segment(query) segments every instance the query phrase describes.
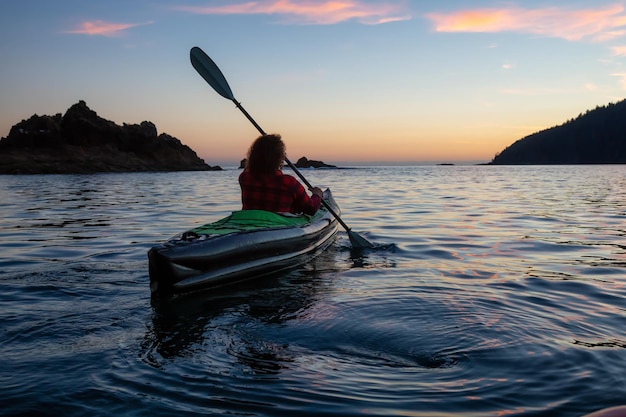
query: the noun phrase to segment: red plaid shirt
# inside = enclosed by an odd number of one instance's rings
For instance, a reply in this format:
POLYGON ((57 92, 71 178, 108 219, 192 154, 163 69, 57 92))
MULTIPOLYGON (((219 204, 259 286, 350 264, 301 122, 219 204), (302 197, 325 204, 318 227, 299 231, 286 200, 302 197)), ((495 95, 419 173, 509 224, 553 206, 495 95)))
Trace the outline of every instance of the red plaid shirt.
POLYGON ((292 176, 283 174, 279 169, 274 175, 268 175, 258 178, 253 177, 246 169, 239 175, 239 181, 242 191, 242 198, 243 210, 249 210, 256 209, 277 212, 303 213, 312 215, 318 210, 321 204, 321 198, 316 195, 309 197, 304 187, 297 179, 292 176))

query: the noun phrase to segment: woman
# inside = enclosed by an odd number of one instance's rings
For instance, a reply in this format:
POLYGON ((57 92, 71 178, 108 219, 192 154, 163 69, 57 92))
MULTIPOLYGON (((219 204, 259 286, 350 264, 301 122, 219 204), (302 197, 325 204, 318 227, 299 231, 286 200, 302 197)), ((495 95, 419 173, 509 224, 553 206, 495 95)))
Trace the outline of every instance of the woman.
POLYGON ((304 187, 297 179, 290 175, 283 174, 281 168, 286 156, 285 146, 279 134, 259 136, 253 143, 248 152, 246 167, 239 177, 239 182, 241 187, 243 210, 250 210, 255 209, 276 212, 288 212, 297 214, 302 213, 313 215, 321 206, 322 190, 317 187, 311 188, 312 196, 309 197, 304 187))

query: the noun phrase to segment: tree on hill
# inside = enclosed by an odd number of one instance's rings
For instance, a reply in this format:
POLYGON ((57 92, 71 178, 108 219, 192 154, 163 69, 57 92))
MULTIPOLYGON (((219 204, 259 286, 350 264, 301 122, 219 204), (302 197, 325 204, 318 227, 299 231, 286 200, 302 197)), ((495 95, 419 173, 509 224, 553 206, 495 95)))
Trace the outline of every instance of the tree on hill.
POLYGON ((606 106, 600 106, 562 124, 530 135, 517 141, 495 156, 490 165, 523 164, 619 164, 626 163, 626 100, 616 103, 612 103, 606 106))

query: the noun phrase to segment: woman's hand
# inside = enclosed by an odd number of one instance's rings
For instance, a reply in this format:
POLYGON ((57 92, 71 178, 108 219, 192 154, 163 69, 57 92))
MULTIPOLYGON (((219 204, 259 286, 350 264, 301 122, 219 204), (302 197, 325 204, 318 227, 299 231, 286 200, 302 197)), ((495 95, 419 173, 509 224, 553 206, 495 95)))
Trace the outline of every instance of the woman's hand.
POLYGON ((322 190, 318 187, 314 187, 310 189, 310 190, 313 195, 316 195, 322 198, 323 194, 322 190))

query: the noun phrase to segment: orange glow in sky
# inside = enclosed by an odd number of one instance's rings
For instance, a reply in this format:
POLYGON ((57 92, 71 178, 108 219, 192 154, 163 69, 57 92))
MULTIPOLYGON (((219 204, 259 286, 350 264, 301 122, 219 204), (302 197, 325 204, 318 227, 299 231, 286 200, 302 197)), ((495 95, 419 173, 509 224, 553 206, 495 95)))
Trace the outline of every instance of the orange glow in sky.
POLYGON ((477 9, 463 10, 451 13, 431 13, 426 16, 434 22, 436 30, 440 32, 502 32, 511 31, 531 33, 552 37, 556 37, 574 41, 589 37, 595 40, 602 41, 623 37, 625 33, 626 17, 624 6, 617 4, 579 10, 571 10, 561 7, 554 7, 531 9, 527 9, 515 7, 500 9, 477 9))

